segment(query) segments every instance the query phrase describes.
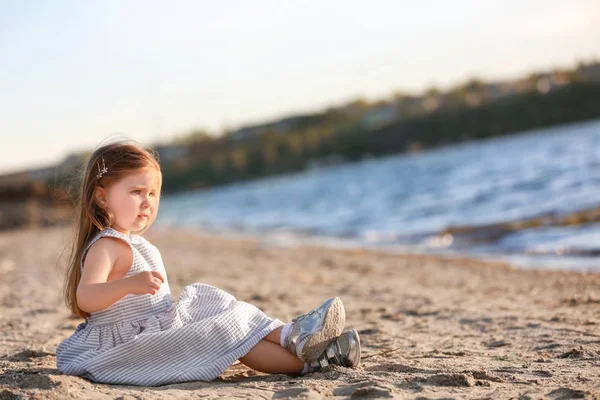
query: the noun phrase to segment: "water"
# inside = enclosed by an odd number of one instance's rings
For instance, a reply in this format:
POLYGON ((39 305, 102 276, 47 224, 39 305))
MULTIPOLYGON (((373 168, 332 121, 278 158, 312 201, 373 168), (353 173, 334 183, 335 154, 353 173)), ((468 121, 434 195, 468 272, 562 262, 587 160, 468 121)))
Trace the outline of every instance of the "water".
POLYGON ((519 266, 565 268, 577 270, 600 271, 600 263, 595 254, 600 251, 600 223, 566 227, 552 226, 523 230, 496 236, 493 229, 475 229, 476 235, 441 235, 447 227, 476 227, 552 214, 561 215, 600 206, 600 119, 442 148, 418 154, 398 155, 210 189, 163 197, 157 223, 208 230, 242 232, 278 240, 313 240, 338 246, 386 247, 391 249, 406 248, 416 251, 470 254, 478 257, 506 259, 519 266))

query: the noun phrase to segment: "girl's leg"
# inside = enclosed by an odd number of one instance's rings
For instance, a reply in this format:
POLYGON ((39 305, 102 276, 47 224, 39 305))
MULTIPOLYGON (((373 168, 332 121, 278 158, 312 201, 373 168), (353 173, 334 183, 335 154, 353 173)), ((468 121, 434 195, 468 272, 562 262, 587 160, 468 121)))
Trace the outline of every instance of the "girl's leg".
POLYGON ((276 344, 280 344, 280 338, 281 332, 283 327, 279 327, 271 332, 266 336, 263 339, 276 344))
POLYGON ((240 358, 240 362, 253 369, 261 372, 275 374, 279 373, 290 374, 297 374, 301 373, 304 367, 304 362, 298 358, 289 351, 279 345, 279 341, 276 343, 263 339, 256 344, 244 357, 240 358))

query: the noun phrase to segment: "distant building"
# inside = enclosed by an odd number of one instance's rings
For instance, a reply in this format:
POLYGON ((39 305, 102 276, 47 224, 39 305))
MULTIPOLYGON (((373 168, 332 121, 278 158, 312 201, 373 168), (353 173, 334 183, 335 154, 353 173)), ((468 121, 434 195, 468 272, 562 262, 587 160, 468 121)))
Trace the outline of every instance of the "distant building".
POLYGON ((592 62, 588 64, 580 64, 576 71, 581 77, 585 81, 596 82, 600 82, 600 62, 592 62))
POLYGON ((173 163, 177 161, 184 161, 188 159, 190 154, 189 147, 182 145, 175 145, 171 146, 159 146, 154 149, 158 152, 159 158, 161 163, 168 164, 173 163))
POLYGON ((555 72, 540 75, 536 83, 536 88, 539 92, 543 94, 547 93, 552 90, 560 87, 569 83, 570 83, 570 78, 567 72, 561 71, 553 71, 555 72))
POLYGON ((259 136, 268 132, 286 133, 298 128, 315 122, 322 117, 318 115, 303 115, 288 117, 272 122, 243 127, 233 131, 225 139, 236 142, 244 141, 259 136))
POLYGON ((556 87, 562 86, 570 83, 571 81, 571 76, 569 72, 565 71, 556 71, 552 73, 550 77, 552 84, 556 87))
POLYGON ((49 179, 54 177, 56 170, 56 166, 51 166, 53 167, 49 167, 34 169, 27 171, 27 174, 30 180, 39 181, 44 181, 49 180, 49 179))
POLYGON ((361 99, 357 99, 341 106, 336 109, 345 115, 353 117, 356 116, 362 116, 366 112, 371 109, 371 105, 366 101, 361 99))
POLYGON ((72 153, 70 154, 64 158, 60 165, 60 168, 69 168, 79 166, 83 161, 87 155, 87 153, 72 153))
POLYGON ((236 142, 240 141, 244 141, 252 137, 259 135, 262 131, 257 127, 245 127, 236 130, 230 133, 227 137, 228 140, 236 142))
POLYGON ((483 93, 480 92, 475 90, 471 90, 466 93, 465 97, 465 101, 469 106, 474 107, 478 106, 482 104, 484 100, 483 93))
POLYGON ((484 96, 487 101, 494 101, 502 97, 507 94, 508 94, 508 90, 503 90, 503 88, 502 83, 488 83, 490 84, 485 84, 484 89, 484 96))
POLYGON ((364 114, 359 123, 364 127, 368 129, 372 129, 377 128, 390 123, 398 119, 399 113, 396 104, 383 104, 385 105, 378 106, 371 109, 364 114))
POLYGON ((421 105, 425 111, 429 112, 433 112, 439 108, 441 104, 441 100, 439 95, 430 94, 425 96, 421 102, 421 105))

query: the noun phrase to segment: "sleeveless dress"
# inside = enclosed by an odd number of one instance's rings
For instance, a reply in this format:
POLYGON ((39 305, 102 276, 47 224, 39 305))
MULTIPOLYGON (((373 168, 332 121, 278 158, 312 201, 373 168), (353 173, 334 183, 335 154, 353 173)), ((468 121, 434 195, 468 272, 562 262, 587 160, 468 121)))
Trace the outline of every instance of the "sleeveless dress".
POLYGON ((178 299, 173 303, 165 269, 158 249, 140 235, 126 235, 111 228, 105 228, 90 243, 84 252, 84 257, 91 245, 101 237, 119 238, 129 244, 133 253, 133 264, 125 276, 131 276, 143 271, 159 271, 166 279, 156 294, 128 295, 102 311, 92 313, 85 321, 78 325, 74 333, 57 346, 57 367, 62 373, 81 376, 96 382, 150 386, 197 380, 209 381, 217 377, 234 362, 248 353, 252 347, 272 331, 283 325, 281 321, 270 318, 257 308, 249 303, 238 301, 231 295, 213 286, 197 283, 185 287, 178 299))

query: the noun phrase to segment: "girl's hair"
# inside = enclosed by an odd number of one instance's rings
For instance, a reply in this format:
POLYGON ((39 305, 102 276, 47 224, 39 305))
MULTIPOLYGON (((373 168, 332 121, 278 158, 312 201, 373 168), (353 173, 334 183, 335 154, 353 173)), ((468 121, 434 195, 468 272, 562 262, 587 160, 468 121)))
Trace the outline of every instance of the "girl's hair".
MULTIPOLYGON (((155 168, 159 174, 159 190, 162 183, 158 158, 154 151, 144 148, 132 141, 120 141, 100 147, 92 153, 81 175, 79 194, 76 201, 75 212, 75 223, 71 250, 63 289, 65 302, 74 315, 84 318, 89 317, 88 313, 80 309, 77 303, 76 293, 81 277, 81 265, 84 251, 94 237, 105 228, 112 225, 114 217, 111 212, 102 208, 96 204, 95 198, 96 186, 107 188, 129 174, 147 168, 155 168)), ((154 217, 140 233, 144 233, 156 218, 156 212, 154 217)))

